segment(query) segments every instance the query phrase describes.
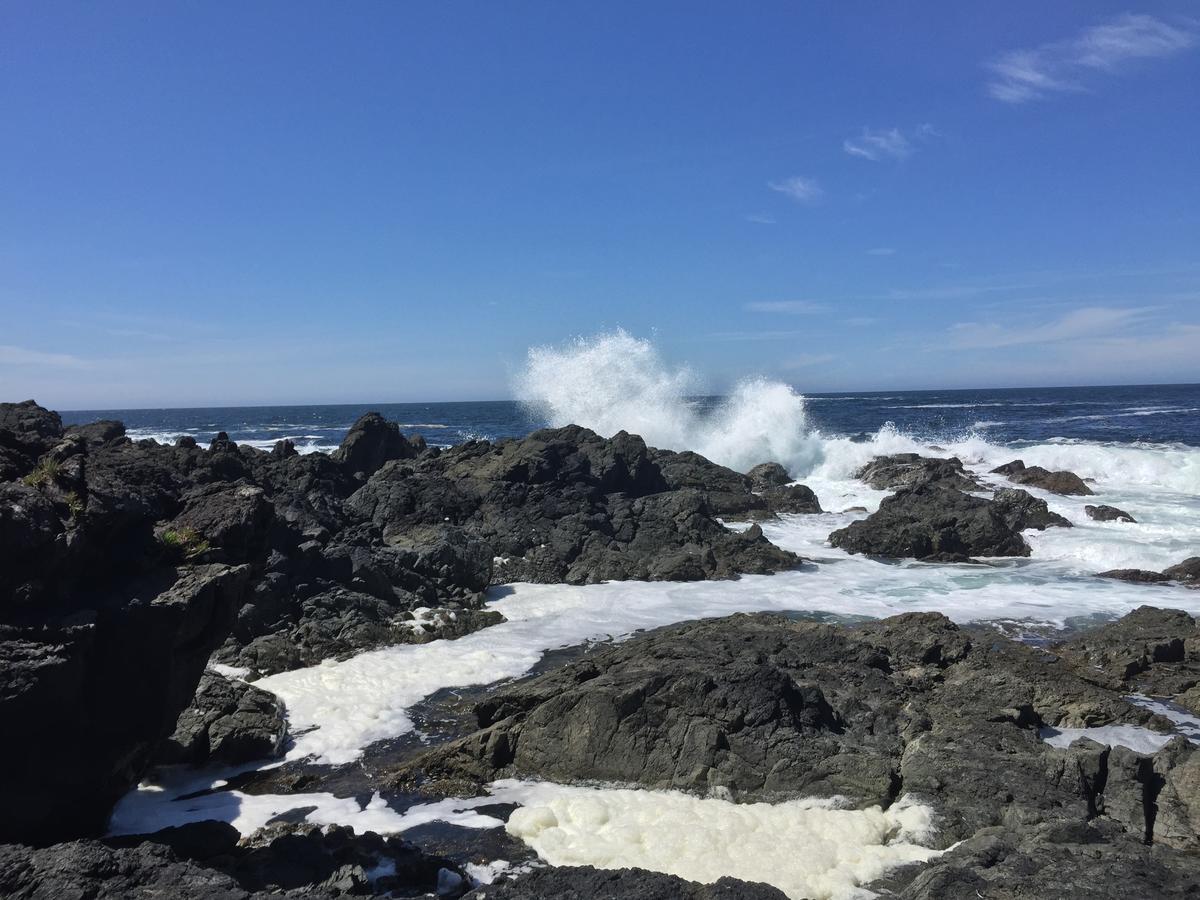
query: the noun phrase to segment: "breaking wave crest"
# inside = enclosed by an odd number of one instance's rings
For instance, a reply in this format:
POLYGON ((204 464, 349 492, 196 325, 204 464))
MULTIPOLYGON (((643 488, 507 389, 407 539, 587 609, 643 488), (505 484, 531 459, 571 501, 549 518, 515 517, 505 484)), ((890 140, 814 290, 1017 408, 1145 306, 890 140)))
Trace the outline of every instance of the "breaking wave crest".
POLYGON ((531 348, 525 368, 515 381, 516 396, 538 416, 556 427, 577 423, 607 437, 623 430, 642 436, 649 445, 667 449, 695 451, 716 462, 743 472, 764 461, 781 462, 796 478, 808 472, 822 460, 822 440, 808 428, 804 398, 786 384, 759 378, 742 381, 717 408, 705 411, 695 399, 700 384, 690 369, 669 367, 651 343, 619 330, 576 339, 564 346, 531 348))

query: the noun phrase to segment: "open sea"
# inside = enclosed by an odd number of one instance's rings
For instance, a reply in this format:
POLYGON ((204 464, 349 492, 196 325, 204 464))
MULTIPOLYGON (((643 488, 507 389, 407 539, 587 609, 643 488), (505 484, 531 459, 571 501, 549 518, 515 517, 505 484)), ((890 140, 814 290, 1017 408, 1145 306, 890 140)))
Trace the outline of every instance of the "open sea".
MULTIPOLYGON (((828 437, 867 439, 890 423, 897 432, 932 442, 955 441, 971 435, 997 445, 1050 441, 1177 444, 1200 447, 1200 385, 1135 386, 805 394, 806 428, 828 437)), ((179 435, 191 435, 204 444, 223 429, 236 441, 267 449, 282 438, 290 438, 303 451, 334 449, 356 418, 371 409, 400 424, 403 432, 423 434, 430 443, 447 446, 473 439, 493 439, 520 436, 548 424, 547 417, 518 401, 463 402, 195 408, 191 409, 81 410, 63 412, 64 421, 71 424, 106 418, 123 420, 132 438, 173 442, 179 435)), ((719 407, 724 397, 693 398, 700 413, 719 407)))

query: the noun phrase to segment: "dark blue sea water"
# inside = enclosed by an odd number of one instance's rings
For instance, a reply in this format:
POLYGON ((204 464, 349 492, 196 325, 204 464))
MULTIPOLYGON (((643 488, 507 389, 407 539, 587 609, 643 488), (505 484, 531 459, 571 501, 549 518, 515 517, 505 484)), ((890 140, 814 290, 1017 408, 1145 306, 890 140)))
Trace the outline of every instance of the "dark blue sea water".
MULTIPOLYGON (((1174 443, 1200 446, 1200 385, 1139 386, 807 394, 808 426, 827 436, 870 437, 888 422, 900 431, 928 441, 951 440, 973 433, 996 445, 1062 439, 1104 443, 1174 443)), ((328 449, 337 445, 355 418, 372 409, 399 423, 404 433, 421 433, 433 444, 450 445, 474 438, 492 439, 522 435, 545 424, 536 414, 514 401, 425 403, 76 411, 63 412, 64 422, 75 424, 109 417, 124 421, 131 437, 170 441, 186 433, 204 444, 223 429, 236 441, 266 447, 287 436, 301 448, 328 449)), ((717 407, 721 398, 696 398, 700 409, 717 407)))

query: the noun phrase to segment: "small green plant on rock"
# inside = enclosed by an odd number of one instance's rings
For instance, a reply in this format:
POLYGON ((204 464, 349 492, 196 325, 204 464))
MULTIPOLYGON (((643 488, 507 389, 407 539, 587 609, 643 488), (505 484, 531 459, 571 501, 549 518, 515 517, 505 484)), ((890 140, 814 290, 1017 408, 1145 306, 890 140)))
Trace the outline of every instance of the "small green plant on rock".
POLYGON ((52 485, 57 479, 62 468, 58 461, 51 459, 44 459, 31 472, 22 479, 24 484, 31 487, 38 487, 52 485))
POLYGON ((163 532, 160 537, 160 542, 169 552, 186 560, 192 560, 208 552, 211 548, 209 543, 194 528, 185 527, 177 529, 169 529, 163 532))
POLYGON ((72 519, 79 519, 83 514, 85 510, 85 503, 76 491, 68 491, 63 496, 63 500, 67 507, 72 519))

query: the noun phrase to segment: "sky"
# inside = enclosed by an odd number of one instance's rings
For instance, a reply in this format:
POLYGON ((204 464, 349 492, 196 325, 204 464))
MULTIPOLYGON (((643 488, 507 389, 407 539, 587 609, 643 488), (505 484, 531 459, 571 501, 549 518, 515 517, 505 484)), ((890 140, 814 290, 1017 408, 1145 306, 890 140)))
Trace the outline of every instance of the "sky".
POLYGON ((715 392, 750 374, 782 379, 806 391, 1200 382, 1200 11, 1193 2, 915 3, 522 2, 79 2, 7 0, 0 8, 0 400, 29 398, 61 409, 505 398, 528 349, 620 327, 654 341, 668 361, 691 364, 715 392))

